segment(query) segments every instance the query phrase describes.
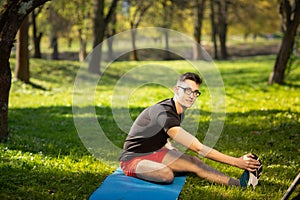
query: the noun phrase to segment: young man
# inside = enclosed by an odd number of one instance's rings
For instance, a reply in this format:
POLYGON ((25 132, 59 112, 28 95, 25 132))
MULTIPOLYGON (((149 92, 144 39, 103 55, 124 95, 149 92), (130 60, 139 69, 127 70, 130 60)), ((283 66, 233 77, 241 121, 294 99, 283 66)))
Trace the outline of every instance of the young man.
POLYGON ((200 94, 199 87, 202 81, 197 74, 188 72, 180 76, 174 89, 174 98, 167 99, 145 109, 138 117, 132 126, 124 144, 124 149, 120 159, 120 165, 126 175, 135 177, 152 182, 165 183, 171 183, 174 178, 174 172, 191 172, 200 177, 216 183, 247 187, 249 176, 249 172, 257 171, 261 164, 251 153, 238 158, 226 155, 218 151, 204 145, 195 137, 183 129, 180 125, 183 118, 184 111, 192 106, 200 94), (246 170, 240 180, 232 178, 209 166, 200 160, 198 157, 185 154, 169 147, 169 138, 180 144, 197 153, 210 159, 237 167, 246 170))

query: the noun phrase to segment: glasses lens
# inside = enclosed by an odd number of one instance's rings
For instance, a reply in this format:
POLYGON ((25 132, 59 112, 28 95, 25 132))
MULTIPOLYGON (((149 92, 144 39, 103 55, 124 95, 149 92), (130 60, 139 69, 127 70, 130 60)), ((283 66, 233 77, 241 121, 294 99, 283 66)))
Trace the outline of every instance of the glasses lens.
POLYGON ((179 86, 178 87, 182 89, 183 89, 184 93, 188 95, 189 95, 193 93, 194 96, 198 97, 202 94, 200 92, 196 90, 197 91, 194 91, 190 88, 186 88, 179 86))
POLYGON ((193 91, 189 88, 185 88, 184 91, 187 95, 190 95, 193 91))

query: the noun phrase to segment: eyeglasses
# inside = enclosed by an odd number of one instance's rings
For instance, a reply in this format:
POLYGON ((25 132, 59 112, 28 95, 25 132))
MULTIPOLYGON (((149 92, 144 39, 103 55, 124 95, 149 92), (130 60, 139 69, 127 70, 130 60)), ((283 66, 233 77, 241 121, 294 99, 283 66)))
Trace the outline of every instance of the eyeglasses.
POLYGON ((202 93, 197 90, 193 91, 192 89, 188 87, 189 88, 185 88, 181 86, 177 86, 185 91, 183 92, 188 95, 193 94, 193 96, 199 97, 201 94, 202 93))

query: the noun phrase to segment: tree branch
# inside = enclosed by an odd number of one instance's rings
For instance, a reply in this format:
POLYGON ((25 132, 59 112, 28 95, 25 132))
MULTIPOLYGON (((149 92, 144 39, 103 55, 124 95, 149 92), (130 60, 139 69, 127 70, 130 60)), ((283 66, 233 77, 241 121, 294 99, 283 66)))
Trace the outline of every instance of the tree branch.
POLYGON ((119 0, 113 0, 113 2, 112 2, 108 13, 105 19, 105 24, 107 24, 111 21, 112 17, 114 14, 119 0))

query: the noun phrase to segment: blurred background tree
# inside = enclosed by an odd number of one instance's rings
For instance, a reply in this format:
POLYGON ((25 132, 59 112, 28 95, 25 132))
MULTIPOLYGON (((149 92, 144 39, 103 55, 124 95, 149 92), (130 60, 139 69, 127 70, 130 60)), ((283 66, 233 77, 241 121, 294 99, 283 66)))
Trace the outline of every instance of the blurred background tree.
POLYGON ((281 24, 282 26, 283 36, 281 44, 276 60, 273 71, 270 75, 269 82, 269 84, 277 83, 280 84, 284 83, 284 78, 286 69, 290 58, 294 50, 295 41, 297 34, 298 27, 300 22, 300 0, 292 0, 294 1, 286 0, 280 0, 279 3, 279 12, 281 16, 282 23, 281 24))
POLYGON ((106 32, 109 24, 112 20, 117 7, 118 0, 112 0, 112 1, 110 5, 106 5, 104 0, 94 0, 93 9, 94 9, 93 16, 93 47, 96 51, 91 55, 91 59, 89 63, 88 71, 92 73, 99 74, 101 74, 100 66, 102 55, 102 42, 104 41, 106 32))

